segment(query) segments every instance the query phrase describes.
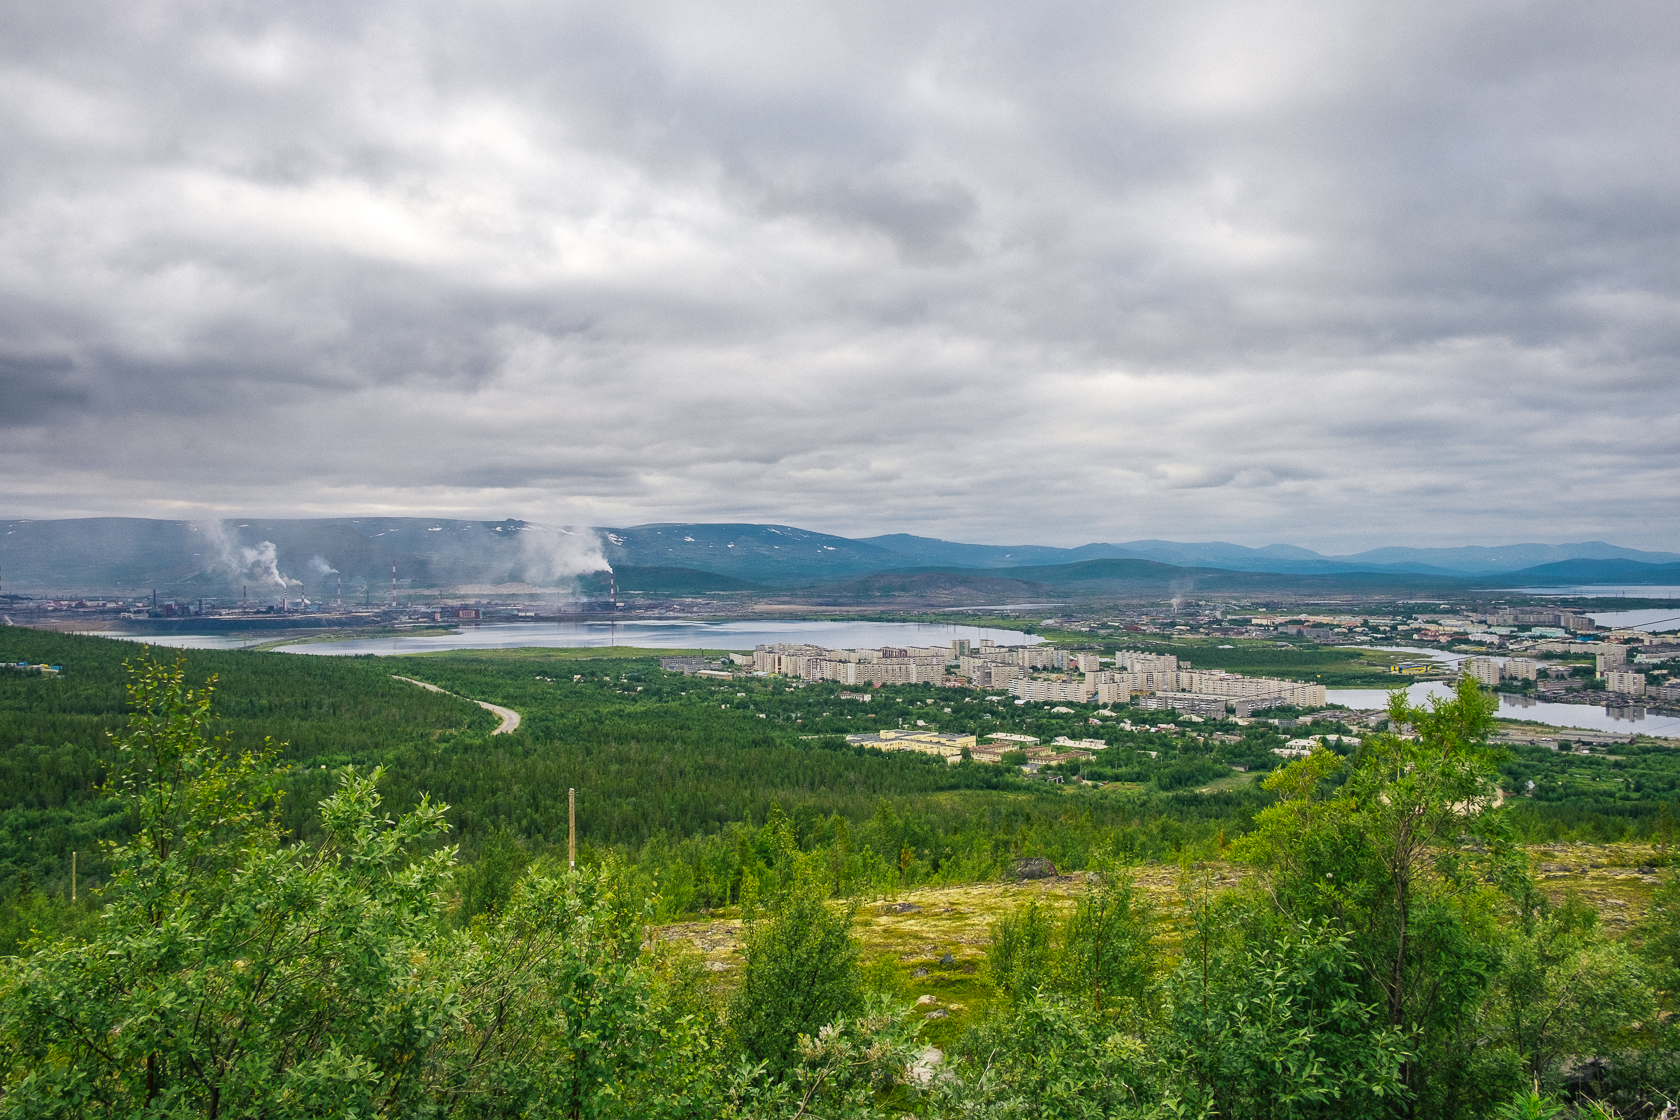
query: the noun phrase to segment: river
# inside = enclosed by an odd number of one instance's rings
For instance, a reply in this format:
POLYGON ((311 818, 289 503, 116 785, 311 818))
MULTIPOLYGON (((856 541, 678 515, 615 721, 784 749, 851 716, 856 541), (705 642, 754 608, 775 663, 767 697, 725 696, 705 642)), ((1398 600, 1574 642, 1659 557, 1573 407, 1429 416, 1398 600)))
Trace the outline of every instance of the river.
MULTIPOLYGON (((1659 713, 1648 714, 1645 706, 1631 701, 1611 706, 1565 704, 1500 693, 1498 716, 1541 723, 1551 726, 1610 732, 1668 735, 1680 734, 1680 718, 1659 713)), ((1386 706, 1389 692, 1382 689, 1327 689, 1327 701, 1356 709, 1367 710, 1386 706)), ((1454 686, 1446 681, 1414 682, 1405 688, 1410 702, 1421 705, 1429 698, 1451 696, 1454 686)), ((1416 647, 1375 646, 1371 648, 1408 653, 1448 665, 1455 665, 1469 655, 1416 647)))

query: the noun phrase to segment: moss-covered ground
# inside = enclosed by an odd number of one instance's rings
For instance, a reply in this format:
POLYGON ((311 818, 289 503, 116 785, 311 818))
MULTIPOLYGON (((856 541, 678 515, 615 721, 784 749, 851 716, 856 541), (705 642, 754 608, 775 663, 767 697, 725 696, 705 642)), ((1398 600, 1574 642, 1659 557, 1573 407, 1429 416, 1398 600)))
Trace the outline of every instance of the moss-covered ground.
MULTIPOLYGON (((929 1044, 945 1048, 982 1017, 994 996, 984 962, 993 924, 1001 915, 1034 899, 1060 913, 1070 909, 1086 885, 1083 872, 1041 880, 985 883, 908 891, 859 903, 855 928, 871 978, 914 1004, 925 1020, 920 1036, 929 1044)), ((1649 845, 1562 843, 1527 847, 1531 870, 1553 903, 1574 894, 1599 912, 1603 926, 1614 935, 1625 934, 1644 916, 1667 856, 1649 845)), ((1155 942, 1165 957, 1177 956, 1188 904, 1200 891, 1230 889, 1245 880, 1246 869, 1220 862, 1189 867, 1155 863, 1130 868, 1137 885, 1146 891, 1162 919, 1155 942)), ((741 959, 741 922, 737 913, 728 911, 654 929, 657 940, 679 943, 699 956, 727 987, 741 959)))

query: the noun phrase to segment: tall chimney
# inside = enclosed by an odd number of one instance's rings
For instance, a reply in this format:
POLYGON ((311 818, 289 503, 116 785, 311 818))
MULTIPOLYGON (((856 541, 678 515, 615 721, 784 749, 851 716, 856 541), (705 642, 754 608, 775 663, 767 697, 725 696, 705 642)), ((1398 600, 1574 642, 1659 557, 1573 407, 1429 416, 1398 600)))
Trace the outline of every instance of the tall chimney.
POLYGON ((396 608, 397 604, 397 568, 396 561, 393 559, 392 566, 391 595, 392 608, 396 608))

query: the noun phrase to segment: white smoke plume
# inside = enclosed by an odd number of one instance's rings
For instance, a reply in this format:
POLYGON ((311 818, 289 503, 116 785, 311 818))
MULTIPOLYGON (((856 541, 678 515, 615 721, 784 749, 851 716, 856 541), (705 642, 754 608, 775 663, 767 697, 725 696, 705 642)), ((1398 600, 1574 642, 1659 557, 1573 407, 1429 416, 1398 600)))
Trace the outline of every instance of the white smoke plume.
POLYGON ((1170 585, 1171 603, 1174 614, 1177 614, 1188 599, 1195 586, 1195 579, 1175 581, 1170 585))
POLYGON ((572 581, 581 575, 612 570, 605 556, 600 539, 593 530, 574 530, 562 527, 528 524, 522 527, 522 549, 527 582, 538 584, 557 584, 572 581))
POLYGON ((333 574, 338 574, 338 570, 330 565, 328 561, 320 555, 315 555, 309 562, 310 569, 320 575, 333 574))
POLYGON ((284 589, 296 581, 289 580, 279 571, 276 548, 273 543, 265 540, 253 548, 240 544, 229 536, 224 522, 218 520, 199 523, 206 542, 216 553, 212 566, 226 574, 233 580, 247 580, 284 589))

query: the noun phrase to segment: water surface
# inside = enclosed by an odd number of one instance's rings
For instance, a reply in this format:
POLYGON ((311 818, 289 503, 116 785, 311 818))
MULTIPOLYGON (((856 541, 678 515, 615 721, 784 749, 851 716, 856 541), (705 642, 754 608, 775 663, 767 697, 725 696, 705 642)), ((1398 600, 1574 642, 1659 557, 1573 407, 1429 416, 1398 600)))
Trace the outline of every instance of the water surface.
MULTIPOLYGON (((1649 711, 1644 705, 1633 703, 1611 706, 1566 704, 1500 693, 1498 717, 1542 723, 1550 726, 1620 733, 1634 732, 1655 735, 1680 735, 1680 717, 1649 711)), ((1327 689, 1327 701, 1362 710, 1386 707, 1389 691, 1380 689, 1327 689)), ((1455 687, 1447 681, 1415 682, 1405 688, 1409 702, 1421 706, 1431 697, 1451 697, 1455 687)))
MULTIPOLYGON (((621 622, 493 623, 462 626, 459 631, 443 634, 398 634, 393 636, 288 644, 275 647, 277 651, 318 655, 394 655, 468 649, 626 647, 749 651, 759 644, 813 644, 831 648, 879 648, 885 646, 943 646, 959 638, 977 644, 987 638, 1001 645, 1032 645, 1044 641, 1038 636, 1005 629, 953 624, 791 620, 704 622, 684 620, 636 620, 621 622)), ((272 633, 257 635, 140 635, 104 631, 101 635, 161 646, 201 649, 237 649, 285 636, 272 633)))

